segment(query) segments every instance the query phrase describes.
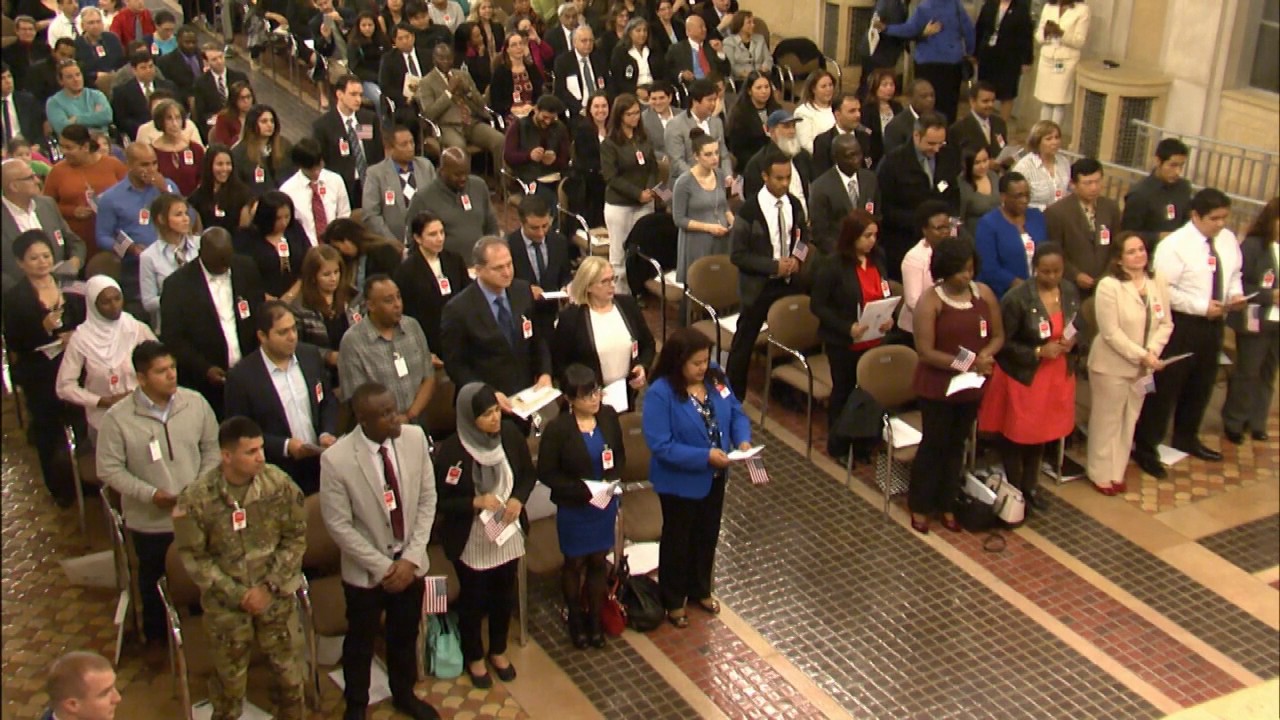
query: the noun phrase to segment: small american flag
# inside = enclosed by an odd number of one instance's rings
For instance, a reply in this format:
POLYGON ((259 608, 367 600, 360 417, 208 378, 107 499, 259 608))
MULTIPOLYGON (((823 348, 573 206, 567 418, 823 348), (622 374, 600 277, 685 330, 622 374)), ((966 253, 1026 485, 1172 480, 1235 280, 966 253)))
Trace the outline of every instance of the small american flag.
POLYGON ((958 351, 950 366, 951 368, 961 372, 966 372, 971 368, 977 356, 971 351, 961 346, 958 351))
POLYGON ((501 521, 499 515, 496 515, 485 523, 485 530, 486 534, 491 541, 496 542, 498 538, 506 528, 506 524, 501 521))
POLYGON ((756 485, 761 485, 769 483, 769 478, 762 458, 754 457, 745 461, 751 482, 756 485))
POLYGON ((590 504, 600 509, 607 509, 613 497, 616 485, 610 484, 607 488, 603 489, 591 498, 590 504))
POLYGON ((423 614, 441 614, 447 612, 447 579, 443 576, 428 576, 424 578, 425 584, 425 590, 423 600, 423 614))

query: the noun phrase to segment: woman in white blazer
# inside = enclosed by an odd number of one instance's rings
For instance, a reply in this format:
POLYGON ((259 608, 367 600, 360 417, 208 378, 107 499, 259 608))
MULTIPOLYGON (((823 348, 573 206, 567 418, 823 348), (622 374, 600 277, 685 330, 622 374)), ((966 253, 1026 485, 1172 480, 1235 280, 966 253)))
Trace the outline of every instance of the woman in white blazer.
POLYGON ((1073 101, 1076 69, 1087 39, 1091 13, 1089 6, 1080 0, 1051 0, 1044 7, 1034 36, 1040 50, 1034 95, 1042 104, 1041 119, 1051 120, 1061 125, 1064 120, 1066 106, 1073 101))
POLYGON ((1088 432, 1087 473, 1098 491, 1106 495, 1115 495, 1126 491, 1124 477, 1137 420, 1147 393, 1153 391, 1164 363, 1159 357, 1173 330, 1172 313, 1165 281, 1150 270, 1145 244, 1137 233, 1127 232, 1111 245, 1107 275, 1097 284, 1094 302, 1097 330, 1088 358, 1091 403, 1088 432))

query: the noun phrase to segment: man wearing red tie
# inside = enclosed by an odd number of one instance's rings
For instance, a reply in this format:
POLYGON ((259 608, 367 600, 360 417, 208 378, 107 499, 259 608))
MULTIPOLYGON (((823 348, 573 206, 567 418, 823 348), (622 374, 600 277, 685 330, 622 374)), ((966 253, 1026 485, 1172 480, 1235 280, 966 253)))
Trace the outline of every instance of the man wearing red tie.
POLYGON ((279 189, 293 200, 295 217, 306 233, 312 246, 319 244, 329 223, 337 219, 349 217, 351 213, 351 206, 345 183, 337 173, 325 169, 322 152, 316 138, 308 137, 299 141, 290 151, 290 158, 297 172, 282 183, 279 189))

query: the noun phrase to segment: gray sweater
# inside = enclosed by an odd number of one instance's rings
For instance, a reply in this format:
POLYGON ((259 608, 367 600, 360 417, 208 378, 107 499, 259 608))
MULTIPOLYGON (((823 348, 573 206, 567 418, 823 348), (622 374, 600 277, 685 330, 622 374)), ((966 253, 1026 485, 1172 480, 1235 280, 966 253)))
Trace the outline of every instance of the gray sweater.
MULTIPOLYGON (((461 256, 470 266, 473 247, 479 238, 486 235, 496 235, 500 233, 497 217, 491 204, 488 188, 482 178, 472 175, 468 177, 465 193, 457 193, 445 185, 442 178, 438 176, 424 189, 415 194, 406 213, 406 218, 411 219, 422 211, 429 210, 441 218, 446 232, 445 248, 461 256), (471 208, 467 210, 462 201, 464 194, 471 208)), ((411 239, 405 238, 407 243, 412 243, 411 239)))
POLYGON ((96 457, 98 474, 102 482, 121 493, 125 524, 131 530, 149 533, 173 532, 170 510, 158 508, 151 500, 156 490, 164 490, 176 496, 188 485, 221 463, 217 440, 218 424, 212 409, 203 396, 181 386, 172 399, 167 421, 163 423, 149 412, 143 402, 140 389, 108 410, 100 425, 96 457))

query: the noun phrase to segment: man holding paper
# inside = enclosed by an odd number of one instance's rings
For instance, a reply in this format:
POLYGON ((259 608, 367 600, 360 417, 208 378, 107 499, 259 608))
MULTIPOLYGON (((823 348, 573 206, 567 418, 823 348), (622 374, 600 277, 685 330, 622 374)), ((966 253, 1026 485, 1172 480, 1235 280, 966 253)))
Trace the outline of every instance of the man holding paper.
POLYGON ((1154 270, 1167 280, 1175 327, 1162 357, 1168 359, 1188 352, 1192 355, 1163 369, 1157 377, 1155 392, 1144 405, 1136 427, 1134 457, 1143 470, 1160 479, 1167 473, 1159 460, 1158 447, 1165 438, 1171 415, 1173 419, 1172 448, 1206 461, 1221 461, 1221 453, 1202 444, 1198 436, 1200 424, 1212 393, 1222 347, 1225 313, 1245 307, 1241 273, 1242 255, 1234 233, 1225 229, 1230 213, 1230 200, 1219 189, 1205 188, 1192 197, 1189 222, 1163 239, 1155 250, 1154 270))
POLYGON ((229 370, 224 393, 225 417, 244 416, 253 420, 262 428, 265 440, 264 451, 268 462, 283 469, 307 496, 319 491, 320 453, 336 441, 337 401, 329 382, 329 375, 320 351, 313 344, 299 344, 295 316, 285 303, 268 300, 258 311, 256 317, 259 348, 229 370))

